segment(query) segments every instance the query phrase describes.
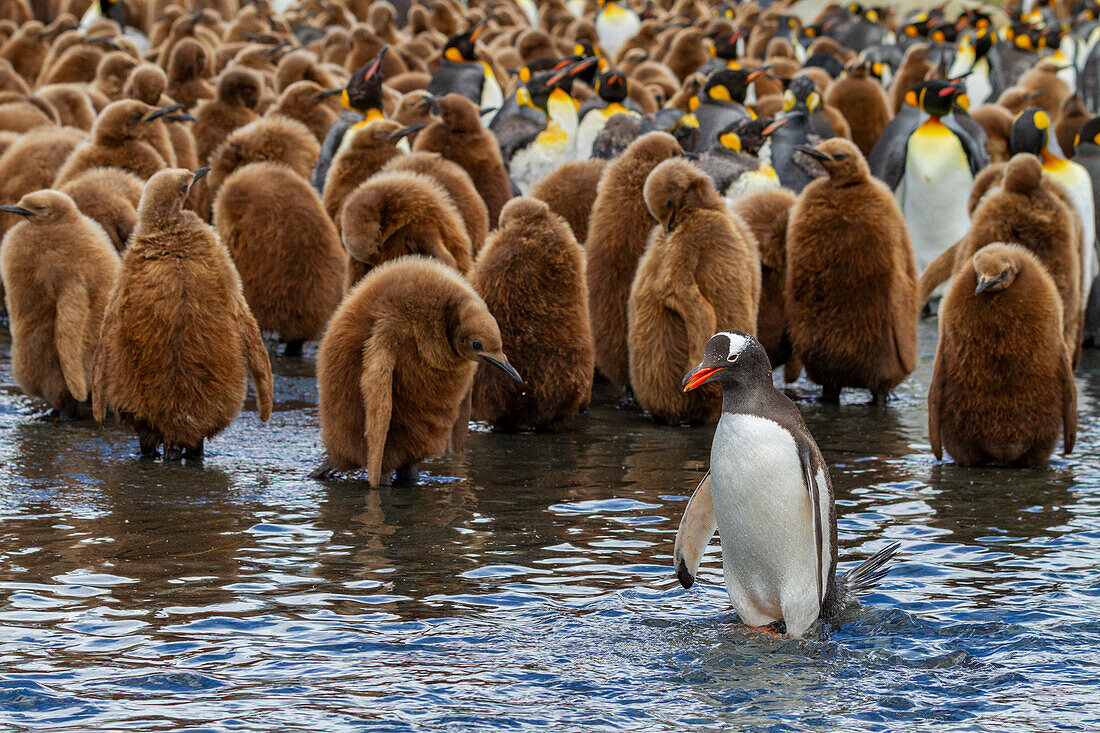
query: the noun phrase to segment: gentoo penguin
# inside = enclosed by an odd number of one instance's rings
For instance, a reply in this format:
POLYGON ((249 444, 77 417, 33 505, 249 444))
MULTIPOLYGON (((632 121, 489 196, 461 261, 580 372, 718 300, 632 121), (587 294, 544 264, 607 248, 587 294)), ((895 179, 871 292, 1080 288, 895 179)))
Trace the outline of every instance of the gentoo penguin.
POLYGON ((503 104, 504 96, 500 85, 490 65, 477 56, 475 43, 489 21, 488 17, 466 31, 449 38, 443 50, 443 58, 426 90, 429 94, 439 97, 452 93, 466 97, 483 110, 481 117, 483 124, 490 125, 503 104))
MULTIPOLYGON (((1073 162, 1083 166, 1088 173, 1092 182, 1094 198, 1100 190, 1100 117, 1093 117, 1082 127, 1075 140, 1075 152, 1073 162)), ((1100 276, 1095 276, 1092 281, 1086 303, 1083 342, 1085 347, 1100 347, 1100 276)), ((1100 204, 1093 204, 1098 218, 1100 216, 1100 204)), ((1100 231, 1100 222, 1097 222, 1097 231, 1100 231)))
POLYGON ((903 128, 890 138, 884 134, 871 156, 876 160, 881 152, 887 161, 886 168, 874 171, 896 195, 909 229, 918 268, 923 269, 945 249, 960 239, 969 228, 967 200, 975 176, 988 162, 984 141, 978 141, 956 121, 952 102, 964 92, 960 84, 932 79, 910 92, 909 100, 929 117, 906 136, 903 128))
POLYGON ((706 545, 717 528, 722 546, 724 580, 729 597, 742 622, 759 627, 783 620, 788 634, 800 638, 819 618, 828 622, 856 600, 856 596, 873 588, 886 572, 883 568, 899 548, 895 543, 880 550, 844 576, 836 577, 837 553, 836 514, 831 480, 825 460, 794 403, 773 386, 771 365, 762 346, 748 333, 733 330, 717 333, 707 341, 702 361, 682 380, 686 392, 714 382, 722 388, 722 411, 712 444, 709 471, 690 500, 679 527, 674 550, 675 571, 683 587, 692 587, 706 545))
POLYGON ((836 402, 843 387, 870 389, 874 403, 883 404, 888 393, 916 367, 917 279, 909 237, 901 211, 887 189, 870 175, 865 161, 852 141, 835 138, 802 152, 818 158, 828 175, 807 185, 791 212, 787 235, 787 311, 793 352, 801 357, 810 378, 823 386, 823 400, 836 402))
POLYGON ((1080 272, 1082 278, 1081 291, 1082 298, 1086 300, 1092 281, 1100 271, 1100 259, 1097 255, 1095 193, 1089 173, 1082 165, 1066 159, 1052 150, 1051 121, 1047 114, 1040 109, 1032 108, 1020 112, 1013 124, 1011 142, 1014 153, 1030 153, 1039 157, 1042 162, 1044 174, 1061 184, 1072 201, 1080 218, 1084 243, 1084 250, 1080 272))
POLYGON ((620 49, 624 44, 638 32, 641 26, 641 18, 622 0, 598 0, 599 10, 595 20, 595 28, 599 39, 599 43, 609 58, 615 59, 620 49))
POLYGON ((1073 450, 1077 423, 1076 390, 1069 356, 1062 344, 1062 300, 1044 264, 1029 250, 1021 245, 994 243, 979 249, 958 273, 939 310, 939 340, 928 398, 930 443, 937 459, 941 459, 944 447, 959 466, 979 466, 992 462, 1029 467, 1044 462, 1054 449, 1059 433, 1064 433, 1064 454, 1073 450))
POLYGON ((328 170, 340 149, 346 134, 352 127, 383 118, 383 81, 382 64, 389 47, 384 45, 375 58, 362 67, 352 72, 345 87, 340 91, 341 101, 346 111, 339 116, 326 135, 321 147, 321 151, 311 177, 311 182, 319 193, 323 193, 324 185, 328 170))

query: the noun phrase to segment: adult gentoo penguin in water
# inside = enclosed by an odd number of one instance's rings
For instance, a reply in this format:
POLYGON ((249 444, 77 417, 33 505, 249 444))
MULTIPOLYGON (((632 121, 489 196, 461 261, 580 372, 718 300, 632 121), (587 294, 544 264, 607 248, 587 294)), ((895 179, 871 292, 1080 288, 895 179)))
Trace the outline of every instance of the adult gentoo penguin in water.
POLYGON ((689 502, 677 534, 674 555, 677 576, 684 588, 693 585, 700 559, 716 528, 719 532, 723 554, 723 573, 727 592, 741 620, 755 627, 783 620, 788 634, 799 637, 819 618, 831 620, 880 580, 899 545, 891 543, 842 577, 836 577, 837 533, 833 491, 825 460, 794 403, 773 386, 771 365, 761 344, 748 333, 733 330, 717 333, 708 340, 702 361, 684 379, 685 392, 713 382, 722 386, 723 408, 712 444, 711 467, 689 502))
POLYGON ((353 127, 383 118, 383 81, 382 62, 388 50, 389 45, 383 46, 374 59, 352 73, 343 89, 333 89, 322 93, 326 95, 339 93, 345 109, 329 129, 323 142, 320 154, 311 177, 311 183, 318 192, 323 192, 328 170, 340 149, 346 134, 353 127))
POLYGON ((490 16, 467 30, 448 39, 443 51, 443 58, 425 91, 438 98, 450 93, 461 94, 486 111, 481 114, 483 124, 488 126, 504 103, 503 91, 490 65, 482 60, 476 53, 475 43, 491 18, 490 16))

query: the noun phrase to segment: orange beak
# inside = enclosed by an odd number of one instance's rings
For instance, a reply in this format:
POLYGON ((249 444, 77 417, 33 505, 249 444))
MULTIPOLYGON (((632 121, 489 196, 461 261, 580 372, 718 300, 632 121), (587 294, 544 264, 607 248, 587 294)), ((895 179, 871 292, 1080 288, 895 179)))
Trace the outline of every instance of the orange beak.
POLYGON ((683 387, 684 392, 692 391, 698 387, 716 372, 720 371, 722 367, 716 367, 712 368, 702 368, 687 380, 683 387))

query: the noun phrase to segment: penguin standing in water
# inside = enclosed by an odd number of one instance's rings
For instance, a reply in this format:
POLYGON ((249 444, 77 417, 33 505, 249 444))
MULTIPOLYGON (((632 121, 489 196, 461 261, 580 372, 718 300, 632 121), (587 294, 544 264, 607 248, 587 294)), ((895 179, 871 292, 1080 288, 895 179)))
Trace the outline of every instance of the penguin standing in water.
POLYGON ((988 162, 984 140, 977 140, 953 115, 953 105, 957 97, 962 106, 968 105, 961 85, 943 80, 931 80, 908 92, 908 102, 930 116, 908 134, 905 127, 894 128, 896 135, 888 138, 889 128, 876 146, 869 161, 882 161, 882 167, 874 169, 875 175, 883 180, 894 193, 900 205, 910 232, 918 270, 922 270, 945 249, 965 235, 970 225, 967 200, 975 176, 988 162))
POLYGON ((717 528, 723 552, 723 573, 727 592, 741 620, 751 626, 764 626, 782 620, 788 634, 800 638, 818 618, 829 622, 885 576, 884 566, 897 551, 897 543, 883 548, 844 576, 837 577, 837 525, 832 484, 824 458, 794 403, 773 386, 771 365, 761 344, 748 333, 733 330, 717 333, 708 340, 702 361, 683 380, 683 390, 689 391, 714 382, 723 389, 722 411, 711 449, 711 468, 688 503, 677 533, 674 555, 676 573, 684 588, 693 585, 702 553, 717 528))
POLYGON ((389 47, 384 45, 375 58, 351 74, 345 88, 330 90, 331 94, 340 93, 342 103, 346 110, 338 118, 328 131, 322 144, 321 151, 311 177, 311 182, 318 193, 323 193, 328 171, 341 147, 347 132, 355 126, 383 118, 383 93, 382 86, 384 79, 382 64, 389 47))
POLYGON ((1047 113, 1040 109, 1032 108, 1020 112, 1013 124, 1011 142, 1013 153, 1030 153, 1040 158, 1044 173, 1061 184, 1072 201, 1081 220, 1084 248, 1081 264, 1082 286, 1081 292, 1086 300, 1093 280, 1099 272, 1096 245, 1096 206, 1092 181, 1088 171, 1080 164, 1065 159, 1051 150, 1051 123, 1047 113))
POLYGON ((631 9, 627 3, 615 0, 598 0, 599 10, 595 20, 595 28, 599 38, 599 43, 609 58, 614 59, 624 44, 631 38, 637 34, 641 26, 641 18, 631 9))
POLYGON ((455 93, 470 99, 484 111, 481 116, 482 123, 489 126, 504 103, 503 91, 490 65, 478 57, 475 48, 475 43, 488 22, 487 18, 468 30, 450 38, 443 49, 443 58, 426 89, 427 93, 440 98, 449 93, 455 93))

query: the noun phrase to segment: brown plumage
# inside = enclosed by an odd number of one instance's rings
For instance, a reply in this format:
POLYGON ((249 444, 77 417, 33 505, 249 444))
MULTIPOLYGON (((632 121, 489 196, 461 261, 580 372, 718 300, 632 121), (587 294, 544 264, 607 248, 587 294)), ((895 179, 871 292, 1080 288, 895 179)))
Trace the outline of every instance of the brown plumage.
POLYGON ((211 156, 208 189, 213 200, 221 184, 233 171, 250 163, 259 162, 281 162, 307 180, 317 160, 320 150, 320 144, 307 127, 298 121, 277 115, 258 119, 232 132, 211 156))
POLYGON ((472 253, 470 241, 460 213, 446 191, 434 178, 417 173, 395 172, 378 174, 358 187, 346 198, 340 213, 342 242, 348 254, 346 289, 350 289, 372 269, 387 261, 411 254, 435 257, 465 275, 472 268, 472 253))
POLYGON ((88 170, 97 167, 116 167, 133 172, 146 180, 167 165, 167 161, 149 141, 150 132, 157 132, 148 126, 157 119, 158 109, 137 100, 122 100, 112 103, 99 115, 93 127, 90 140, 83 143, 75 149, 59 172, 54 185, 62 185, 88 170))
POLYGON ((668 52, 661 61, 682 81, 711 59, 701 29, 689 27, 676 34, 668 52))
POLYGON ((323 89, 334 88, 339 85, 338 81, 328 70, 321 66, 314 55, 308 51, 300 50, 286 54, 279 60, 274 77, 274 90, 280 94, 293 84, 300 81, 310 81, 315 83, 323 89))
POLYGON ((587 240, 589 221, 596 198, 599 183, 608 162, 599 158, 585 161, 566 163, 545 178, 531 190, 530 196, 545 201, 553 211, 563 217, 570 226, 579 243, 587 240))
POLYGON ((207 165, 212 154, 231 132, 258 118, 255 110, 263 85, 262 79, 255 71, 238 68, 226 71, 219 80, 216 97, 199 105, 195 112, 196 122, 191 129, 195 137, 200 165, 207 165))
POLYGON ((168 460, 201 453, 204 439, 221 432, 239 414, 246 392, 246 366, 255 384, 261 421, 269 417, 272 406, 272 380, 269 360, 254 319, 243 296, 240 279, 226 248, 219 242, 213 229, 182 208, 193 182, 193 173, 180 169, 168 169, 153 176, 146 185, 139 207, 139 221, 122 262, 122 270, 108 300, 95 362, 93 414, 102 423, 108 403, 137 434, 143 455, 154 455, 162 443, 168 460))
POLYGON ((864 155, 868 155, 884 129, 893 116, 888 98, 881 85, 870 73, 870 63, 853 62, 848 65, 845 76, 829 86, 824 95, 825 103, 843 115, 851 131, 851 137, 864 155))
POLYGON ((1081 96, 1074 94, 1067 99, 1062 108, 1060 117, 1054 125, 1054 132, 1059 145, 1066 157, 1072 157, 1075 150, 1075 139, 1081 128, 1092 117, 1081 96))
POLYGON ((388 161, 403 154, 398 147, 402 125, 392 120, 381 119, 357 124, 348 129, 325 177, 322 198, 326 212, 335 223, 338 233, 341 229, 339 214, 343 202, 353 190, 380 170, 388 161))
POLYGON ((80 42, 69 47, 63 52, 57 56, 53 63, 44 69, 38 80, 39 86, 61 83, 90 83, 95 79, 96 69, 105 52, 103 48, 97 44, 91 44, 80 42))
POLYGON ((193 109, 201 100, 215 98, 215 89, 209 80, 213 75, 213 60, 207 48, 197 40, 192 38, 186 38, 179 41, 172 49, 166 69, 167 81, 167 94, 175 101, 184 105, 186 109, 193 109))
POLYGON ((997 104, 1003 107, 1014 117, 1027 108, 1033 106, 1035 101, 1047 93, 1042 89, 1036 90, 1021 86, 1012 86, 1004 90, 998 98, 997 104))
POLYGON ((456 163, 467 171, 485 202, 489 213, 490 228, 495 227, 502 207, 512 196, 512 189, 495 136, 482 125, 476 105, 467 98, 451 93, 438 100, 440 118, 419 133, 413 149, 418 152, 435 152, 456 163))
POLYGON ((1027 249, 1019 245, 995 243, 978 250, 961 269, 939 308, 940 334, 928 399, 930 444, 937 459, 942 458, 944 447, 958 465, 979 466, 992 462, 1031 467, 1045 461, 1054 450, 1059 433, 1064 434, 1064 454, 1071 453, 1075 441, 1077 420, 1076 391, 1071 366, 1062 341, 1062 303, 1053 281, 1042 263, 1027 249))
POLYGON ((681 387, 683 375, 701 360, 706 341, 717 331, 732 328, 755 333, 761 284, 757 247, 752 234, 742 220, 730 214, 708 176, 686 160, 674 159, 659 164, 645 180, 644 201, 659 225, 651 235, 631 288, 628 309, 628 342, 630 382, 640 406, 662 422, 700 422, 716 414, 721 402, 717 388, 684 392, 681 387))
POLYGON ((1011 131, 1014 117, 1002 106, 998 104, 984 104, 970 110, 970 115, 984 130, 987 137, 987 151, 993 164, 1006 162, 1012 156, 1011 143, 1011 131))
POLYGON ((12 375, 24 392, 44 400, 65 417, 75 417, 76 403, 87 401, 91 389, 92 363, 107 295, 118 273, 119 257, 101 228, 92 220, 82 215, 69 197, 55 190, 40 190, 23 197, 15 208, 27 219, 9 230, 0 246, 0 274, 6 286, 6 298, 12 336, 12 375))
POLYGON ((1061 68, 1060 64, 1052 60, 1046 60, 1040 62, 1034 67, 1022 75, 1016 84, 1031 91, 1036 96, 1030 105, 1039 107, 1044 110, 1055 124, 1060 118, 1063 107, 1073 92, 1067 83, 1058 77, 1057 73, 1061 68))
POLYGON ((10 62, 16 71, 28 84, 33 85, 37 79, 50 46, 51 38, 41 34, 45 29, 42 23, 36 20, 32 20, 20 26, 19 30, 0 46, 0 57, 10 62))
POLYGON ((36 128, 56 126, 60 124, 60 119, 57 113, 49 103, 37 96, 25 97, 11 93, 4 93, 0 98, 0 130, 24 133, 36 128))
POLYGON ((836 402, 843 387, 870 389, 874 402, 883 403, 888 393, 916 367, 917 281, 913 253, 903 216, 890 190, 870 176, 865 159, 852 142, 834 138, 815 147, 829 177, 816 179, 805 188, 791 212, 787 240, 788 269, 786 290, 790 337, 794 352, 800 357, 810 378, 823 386, 823 399, 836 402))
POLYGON ((483 367, 475 374, 472 403, 473 415, 503 429, 552 426, 586 408, 590 400, 594 361, 585 283, 583 254, 566 222, 540 200, 525 197, 511 200, 502 210, 499 228, 490 236, 470 281, 498 322, 504 350, 525 379, 522 387, 494 368, 483 367))
POLYGON ((287 345, 288 355, 300 355, 302 342, 319 338, 327 321, 343 295, 345 254, 334 226, 324 212, 318 195, 305 179, 279 163, 253 163, 235 171, 220 188, 214 207, 214 220, 221 240, 229 250, 240 275, 246 300, 262 332, 275 332, 287 345))
POLYGON ((776 188, 753 192, 742 196, 733 201, 730 209, 742 219, 752 232, 757 243, 760 261, 761 285, 755 336, 764 347, 773 368, 792 362, 786 373, 788 382, 796 379, 801 368, 800 362, 792 357, 786 310, 786 277, 787 269, 786 246, 788 219, 797 197, 788 189, 776 188))
POLYGON ((162 69, 151 63, 145 63, 134 67, 126 81, 123 90, 123 97, 133 99, 138 99, 152 105, 159 104, 167 89, 167 77, 162 69))
POLYGON ((323 442, 328 455, 325 464, 313 474, 318 478, 366 466, 371 487, 388 480, 391 471, 398 469, 400 479, 408 476, 419 462, 442 453, 448 448, 460 450, 467 432, 470 387, 476 363, 489 358, 506 365, 498 326, 482 300, 459 273, 431 258, 405 257, 378 267, 349 293, 331 320, 317 354, 317 378, 323 442))
POLYGON ((96 110, 88 94, 81 85, 73 84, 57 84, 39 88, 34 95, 52 106, 57 113, 61 125, 73 127, 90 132, 96 117, 96 110))
POLYGON ((906 50, 899 68, 891 83, 889 94, 891 111, 895 116, 904 106, 906 93, 913 87, 924 80, 934 68, 933 64, 927 59, 929 48, 928 44, 919 43, 911 46, 906 50))
POLYGON ((137 59, 122 51, 113 51, 102 56, 95 71, 95 78, 91 86, 112 101, 116 101, 124 97, 124 87, 132 71, 139 63, 137 59))
POLYGON ((587 286, 597 368, 617 389, 629 388, 629 362, 627 344, 627 304, 638 261, 644 252, 654 221, 646 207, 643 192, 647 176, 662 162, 682 154, 683 150, 673 137, 665 133, 650 133, 639 138, 618 158, 608 164, 598 186, 585 245, 587 286))
POLYGON ((461 215, 471 242, 472 253, 476 256, 484 245, 488 231, 488 210, 468 173, 457 164, 435 153, 419 152, 392 158, 381 170, 385 172, 397 172, 401 171, 422 174, 434 179, 448 194, 461 215))
POLYGON ((71 180, 59 189, 70 196, 82 213, 96 221, 105 231, 117 251, 122 252, 137 221, 137 208, 143 188, 144 181, 134 173, 116 168, 93 168, 71 180))
MULTIPOLYGON (((72 128, 54 128, 34 130, 25 134, 0 157, 0 203, 17 201, 24 195, 41 189, 50 188, 62 166, 79 144, 87 138, 86 133, 72 128)), ((4 216, 4 222, 12 218, 4 216)))
POLYGON ((299 121, 309 128, 319 142, 323 142, 330 127, 336 121, 338 114, 325 100, 320 94, 326 90, 313 81, 298 81, 286 88, 266 114, 277 114, 299 121))
MULTIPOLYGON (((1037 157, 1023 153, 1015 155, 1003 169, 998 188, 993 184, 973 210, 971 227, 966 236, 943 252, 927 267, 920 280, 920 297, 923 301, 941 284, 964 267, 978 250, 990 243, 1005 242, 1020 244, 1037 256, 1050 273, 1065 306, 1063 312, 1064 342, 1072 363, 1076 363, 1079 357, 1083 321, 1080 290, 1080 233, 1074 208, 1061 193, 1059 183, 1044 184, 1041 165, 1037 157)), ((995 169, 988 174, 992 184, 998 183, 995 169)))

